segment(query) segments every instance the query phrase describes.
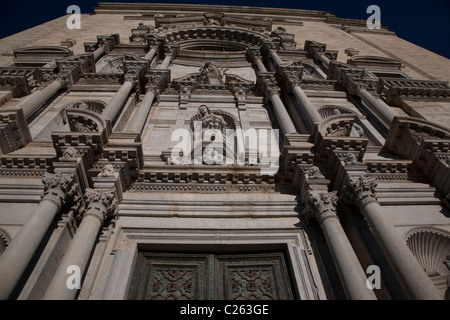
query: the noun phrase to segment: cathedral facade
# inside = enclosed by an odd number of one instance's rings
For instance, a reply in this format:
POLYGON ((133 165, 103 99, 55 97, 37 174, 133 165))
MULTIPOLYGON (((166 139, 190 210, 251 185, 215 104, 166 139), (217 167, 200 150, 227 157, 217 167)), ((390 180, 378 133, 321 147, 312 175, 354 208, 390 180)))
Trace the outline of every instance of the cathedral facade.
POLYGON ((202 5, 100 3, 92 15, 81 14, 81 29, 67 28, 68 15, 0 40, 0 299, 38 300, 43 299, 113 300, 118 299, 216 299, 347 300, 448 299, 450 282, 450 110, 450 60, 405 41, 386 28, 367 29, 366 21, 340 18, 323 11, 202 5))

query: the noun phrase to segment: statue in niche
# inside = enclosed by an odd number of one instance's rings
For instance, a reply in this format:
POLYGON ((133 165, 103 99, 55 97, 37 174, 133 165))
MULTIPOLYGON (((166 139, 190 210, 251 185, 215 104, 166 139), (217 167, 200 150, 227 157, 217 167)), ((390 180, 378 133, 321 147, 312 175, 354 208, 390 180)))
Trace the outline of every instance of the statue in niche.
POLYGON ((222 115, 221 115, 217 112, 211 112, 207 106, 205 105, 201 105, 198 110, 198 112, 201 116, 199 120, 202 122, 202 128, 205 129, 213 129, 218 130, 224 133, 227 126, 227 122, 224 119, 222 115))
POLYGON ((221 84, 224 82, 224 78, 225 72, 229 69, 220 69, 216 66, 214 62, 210 61, 206 61, 202 68, 199 69, 200 73, 199 80, 200 83, 207 84, 221 84))
POLYGON ((204 149, 203 154, 203 161, 207 164, 223 164, 223 155, 220 154, 213 148, 208 147, 204 149))

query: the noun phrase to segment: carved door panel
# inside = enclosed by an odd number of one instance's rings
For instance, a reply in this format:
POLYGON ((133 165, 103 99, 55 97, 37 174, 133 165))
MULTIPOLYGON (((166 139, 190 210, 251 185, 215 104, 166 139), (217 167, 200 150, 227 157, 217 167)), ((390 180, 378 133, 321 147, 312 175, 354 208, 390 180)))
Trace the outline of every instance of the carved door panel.
POLYGON ((146 300, 192 300, 215 299, 238 300, 252 300, 293 299, 289 277, 283 255, 282 253, 246 254, 233 255, 227 254, 165 254, 139 253, 129 293, 129 299, 146 300))

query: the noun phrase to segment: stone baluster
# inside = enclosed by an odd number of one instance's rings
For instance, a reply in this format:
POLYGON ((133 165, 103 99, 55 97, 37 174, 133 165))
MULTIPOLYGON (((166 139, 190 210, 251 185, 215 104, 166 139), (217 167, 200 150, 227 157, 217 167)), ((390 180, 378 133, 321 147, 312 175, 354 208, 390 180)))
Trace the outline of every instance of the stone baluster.
POLYGON ((30 217, 22 227, 11 243, 0 257, 0 299, 7 299, 13 291, 36 251, 55 217, 59 212, 62 206, 72 197, 76 194, 77 186, 74 182, 74 175, 64 175, 60 173, 54 174, 46 173, 43 178, 43 182, 45 186, 43 198, 33 212, 30 217))
POLYGON ((139 105, 127 130, 137 133, 141 133, 147 120, 153 101, 157 92, 157 88, 149 88, 146 93, 143 99, 139 105))
POLYGON ((114 194, 114 190, 106 191, 91 189, 86 189, 85 196, 87 208, 82 220, 72 241, 56 272, 53 277, 44 297, 44 300, 73 300, 77 293, 77 288, 68 288, 67 283, 68 277, 71 276, 67 272, 69 266, 77 266, 80 270, 80 274, 83 275, 88 265, 88 262, 94 248, 97 237, 105 219, 116 215, 118 211, 117 203, 114 194))
POLYGON ((113 122, 119 113, 125 103, 127 99, 129 94, 133 88, 134 84, 131 80, 126 80, 121 87, 106 106, 102 114, 104 118, 108 121, 113 122))
POLYGON ((437 300, 442 299, 440 298, 434 285, 420 266, 416 258, 408 247, 405 241, 401 238, 399 233, 388 219, 383 213, 375 195, 376 181, 367 179, 360 176, 357 178, 349 178, 345 188, 349 196, 360 209, 385 255, 389 262, 407 296, 411 299, 423 300, 430 299, 437 300))
POLYGON ((319 223, 323 231, 328 247, 330 251, 337 271, 344 291, 348 299, 355 300, 375 300, 376 297, 372 289, 368 289, 366 276, 350 243, 340 223, 336 211, 337 196, 333 193, 315 193, 309 190, 308 191, 307 201, 305 211, 310 217, 314 217, 319 223))
POLYGON ((58 78, 52 82, 43 89, 35 92, 17 104, 16 107, 22 109, 24 114, 24 118, 28 118, 34 114, 39 108, 41 106, 45 103, 52 97, 61 89, 67 87, 67 81, 58 78))

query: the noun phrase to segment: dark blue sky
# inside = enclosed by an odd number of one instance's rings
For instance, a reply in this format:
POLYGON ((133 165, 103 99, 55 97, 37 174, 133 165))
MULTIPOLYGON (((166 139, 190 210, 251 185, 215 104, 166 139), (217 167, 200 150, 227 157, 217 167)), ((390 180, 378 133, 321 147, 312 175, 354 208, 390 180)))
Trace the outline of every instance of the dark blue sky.
MULTIPOLYGON (((153 3, 183 3, 212 4, 290 8, 308 9, 328 11, 339 17, 361 19, 366 19, 370 16, 366 12, 367 7, 372 4, 380 6, 381 11, 381 23, 396 33, 400 37, 446 57, 450 59, 450 37, 449 33, 450 27, 450 0, 430 0, 424 1, 388 0, 285 0, 196 0, 157 0, 153 3)), ((0 25, 0 38, 16 33, 66 14, 66 10, 69 5, 78 5, 83 13, 91 13, 98 1, 90 0, 61 0, 57 1, 43 0, 26 1, 22 0, 0 0, 0 10, 1 14, 0 25)), ((149 1, 137 0, 129 2, 151 2, 149 1)), ((126 0, 110 2, 127 2, 126 0)))

